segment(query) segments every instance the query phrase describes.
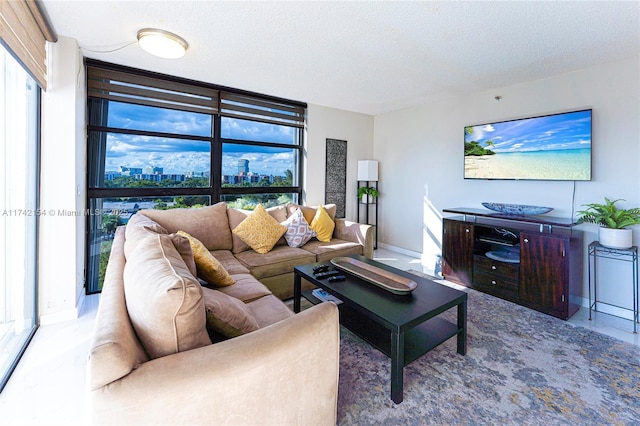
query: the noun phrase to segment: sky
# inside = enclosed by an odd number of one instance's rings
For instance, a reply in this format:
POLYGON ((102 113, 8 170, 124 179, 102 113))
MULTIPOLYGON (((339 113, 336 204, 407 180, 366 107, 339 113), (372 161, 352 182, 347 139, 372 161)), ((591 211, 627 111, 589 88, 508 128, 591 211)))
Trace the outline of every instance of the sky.
POLYGON ((582 149, 591 149, 591 110, 574 112, 488 124, 473 126, 473 134, 465 134, 465 142, 474 141, 480 142, 481 146, 485 147, 497 153, 582 149), (487 147, 486 143, 489 139, 495 145, 487 147))
MULTIPOLYGON (((107 137, 106 171, 118 171, 120 166, 135 167, 162 167, 165 174, 210 171, 210 144, 206 141, 110 133, 107 137)), ((183 111, 179 111, 110 101, 108 127, 171 133, 177 133, 195 136, 210 137, 212 121, 209 115, 183 111)), ((284 175, 287 170, 295 170, 295 153, 293 149, 249 146, 234 144, 225 144, 223 154, 223 174, 237 174, 238 159, 248 159, 250 172, 262 174, 284 175)), ((290 127, 224 117, 222 123, 221 135, 226 138, 245 140, 257 140, 292 145, 296 130, 290 127)))

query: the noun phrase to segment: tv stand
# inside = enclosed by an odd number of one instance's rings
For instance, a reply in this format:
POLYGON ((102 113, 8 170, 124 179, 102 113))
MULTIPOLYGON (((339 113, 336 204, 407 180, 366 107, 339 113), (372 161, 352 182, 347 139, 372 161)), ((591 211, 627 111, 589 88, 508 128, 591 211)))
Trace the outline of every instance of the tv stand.
POLYGON ((443 212, 461 215, 443 219, 443 276, 448 280, 566 320, 578 310, 582 302, 583 236, 581 231, 574 229, 575 224, 571 219, 540 215, 508 215, 482 209, 464 208, 443 209, 443 212))

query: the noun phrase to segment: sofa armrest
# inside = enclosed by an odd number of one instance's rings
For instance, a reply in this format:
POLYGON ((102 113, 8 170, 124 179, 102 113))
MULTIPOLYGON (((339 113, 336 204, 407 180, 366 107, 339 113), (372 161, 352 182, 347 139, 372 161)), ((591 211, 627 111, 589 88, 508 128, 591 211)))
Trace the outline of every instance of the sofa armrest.
POLYGON ((374 233, 374 227, 371 225, 358 223, 343 219, 337 218, 335 221, 334 237, 347 241, 355 242, 363 245, 363 255, 368 258, 373 259, 374 233))
POLYGON ((322 303, 272 325, 248 334, 216 344, 151 360, 121 379, 89 393, 88 408, 93 424, 336 424, 339 358, 339 327, 337 307, 332 303, 322 303))

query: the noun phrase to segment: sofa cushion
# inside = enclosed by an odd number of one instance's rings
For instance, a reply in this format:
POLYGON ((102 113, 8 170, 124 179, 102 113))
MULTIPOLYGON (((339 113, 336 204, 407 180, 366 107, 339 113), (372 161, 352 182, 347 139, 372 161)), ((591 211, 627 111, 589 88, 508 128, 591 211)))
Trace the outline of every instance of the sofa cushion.
POLYGON ((133 214, 128 221, 125 230, 125 236, 127 243, 125 246, 125 257, 128 253, 127 252, 135 249, 140 239, 148 235, 148 230, 160 234, 170 234, 166 229, 150 218, 142 214, 133 214))
POLYGON ((206 320, 207 328, 212 332, 217 333, 225 337, 231 338, 257 330, 259 326, 254 317, 250 309, 241 301, 235 298, 213 289, 203 288, 204 302, 206 313, 206 320))
POLYGON ((253 212, 236 227, 232 231, 235 235, 239 237, 255 251, 262 254, 267 253, 273 248, 279 239, 283 236, 287 229, 286 227, 278 222, 270 215, 266 211, 262 205, 258 204, 253 212))
POLYGON ((131 232, 135 231, 134 227, 139 226, 144 227, 157 233, 165 234, 169 233, 165 228, 149 217, 143 214, 139 215, 134 213, 128 220, 127 225, 125 232, 125 236, 128 240, 131 232))
POLYGON ((310 227, 307 221, 305 220, 301 210, 297 209, 290 217, 281 223, 286 226, 287 230, 284 236, 289 246, 294 247, 300 247, 306 243, 312 238, 316 236, 316 232, 312 229, 310 227))
POLYGON ((227 272, 221 264, 199 240, 183 231, 178 231, 178 234, 187 238, 190 244, 197 269, 197 276, 205 280, 210 285, 216 287, 222 287, 234 284, 234 280, 227 272))
POLYGON ((277 246, 267 254, 259 254, 251 250, 236 254, 237 259, 248 268, 253 276, 259 279, 292 272, 295 266, 311 263, 316 261, 315 255, 301 248, 295 248, 286 245, 282 246, 277 246))
POLYGON ((211 344, 206 328, 206 319, 202 289, 197 280, 188 269, 169 236, 148 231, 148 236, 129 254, 124 270, 124 286, 127 309, 133 326, 143 346, 152 359, 211 344))
POLYGON ((286 206, 280 205, 276 206, 274 206, 267 208, 266 209, 266 210, 276 221, 280 223, 287 219, 287 213, 286 206))
POLYGON ((313 219, 310 224, 310 227, 315 231, 317 235, 317 239, 322 242, 330 242, 332 237, 335 226, 334 220, 332 219, 326 211, 323 206, 319 206, 313 219))
POLYGON ((231 276, 238 274, 248 274, 249 270, 235 257, 231 251, 227 250, 216 250, 210 252, 221 264, 225 269, 231 276))
POLYGON ((246 303, 268 295, 272 294, 270 290, 261 282, 249 273, 241 274, 233 275, 234 280, 237 282, 233 285, 216 289, 225 294, 240 300, 246 303))
POLYGON ((251 211, 232 208, 228 208, 227 212, 230 229, 232 230, 232 253, 237 253, 248 250, 250 249, 249 245, 244 242, 241 238, 233 233, 233 230, 245 219, 251 214, 251 211))
MULTIPOLYGON (((291 203, 286 206, 287 212, 287 216, 291 216, 297 209, 301 210, 307 222, 311 223, 316 213, 318 206, 303 206, 296 204, 291 203)), ((335 219, 335 215, 337 210, 336 204, 325 204, 327 205, 322 205, 333 221, 335 219)))
POLYGON ((280 299, 273 295, 269 295, 251 302, 246 305, 251 311, 260 328, 263 328, 278 322, 294 315, 294 314, 280 299))
POLYGON ((181 208, 165 210, 155 210, 147 209, 139 212, 149 217, 165 228, 170 232, 174 233, 181 230, 186 232, 198 239, 210 250, 231 250, 232 246, 232 239, 227 216, 227 205, 223 201, 214 205, 200 208, 181 208))
MULTIPOLYGON (((252 211, 233 208, 229 208, 227 211, 230 229, 233 230, 245 219, 252 213, 252 211)), ((265 209, 278 223, 285 221, 287 217, 286 206, 275 206, 265 209)), ((232 237, 233 245, 232 252, 237 253, 248 250, 252 247, 247 244, 238 236, 232 233, 232 237)), ((287 244, 283 236, 275 245, 283 244, 287 244)))
POLYGON ((197 271, 195 261, 189 240, 183 236, 176 234, 168 234, 168 231, 151 219, 144 215, 133 214, 125 227, 125 235, 127 243, 124 248, 125 256, 126 257, 137 248, 141 241, 151 233, 165 234, 169 235, 173 242, 175 247, 178 251, 188 268, 191 274, 195 276, 197 271))
POLYGON ((363 246, 357 243, 334 238, 329 242, 322 242, 314 239, 307 243, 303 248, 304 250, 314 254, 317 262, 326 262, 335 257, 358 255, 363 255, 363 246))

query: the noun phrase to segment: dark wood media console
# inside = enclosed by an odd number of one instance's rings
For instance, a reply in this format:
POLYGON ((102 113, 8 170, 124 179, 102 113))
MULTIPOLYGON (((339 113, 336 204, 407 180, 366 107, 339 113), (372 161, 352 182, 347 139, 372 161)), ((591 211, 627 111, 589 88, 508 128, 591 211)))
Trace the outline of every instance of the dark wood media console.
POLYGON ((461 215, 443 219, 443 275, 448 280, 563 319, 568 319, 580 308, 583 292, 583 232, 573 228, 574 224, 570 219, 539 215, 514 216, 493 212, 489 210, 465 208, 443 209, 444 213, 455 213, 461 215))

